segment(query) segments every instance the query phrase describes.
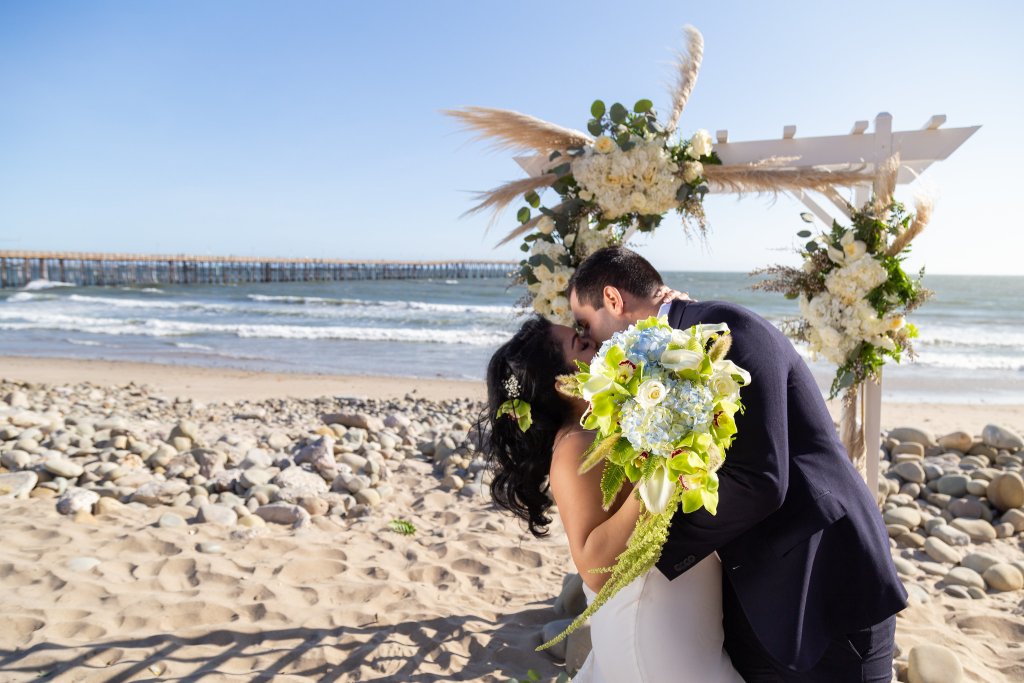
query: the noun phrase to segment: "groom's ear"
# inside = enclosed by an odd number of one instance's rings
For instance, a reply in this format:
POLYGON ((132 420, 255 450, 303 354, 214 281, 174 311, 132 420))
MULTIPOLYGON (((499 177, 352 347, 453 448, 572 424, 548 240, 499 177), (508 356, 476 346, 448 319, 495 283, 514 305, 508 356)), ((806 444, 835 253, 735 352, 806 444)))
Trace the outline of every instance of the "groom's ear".
POLYGON ((604 307, 610 311, 614 315, 618 316, 622 314, 624 309, 624 302, 620 291, 615 287, 609 285, 604 287, 602 294, 604 307))

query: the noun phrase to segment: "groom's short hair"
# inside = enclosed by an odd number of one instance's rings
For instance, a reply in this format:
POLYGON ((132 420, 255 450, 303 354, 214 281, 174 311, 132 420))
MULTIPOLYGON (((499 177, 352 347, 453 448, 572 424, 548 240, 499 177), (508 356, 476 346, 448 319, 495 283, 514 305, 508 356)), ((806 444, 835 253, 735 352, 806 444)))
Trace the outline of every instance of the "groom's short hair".
POLYGON ((657 270, 644 258, 632 250, 619 246, 612 246, 598 250, 587 258, 576 270, 569 282, 568 292, 575 291, 578 301, 595 309, 603 308, 603 291, 606 286, 612 286, 619 290, 637 297, 645 298, 653 295, 657 289, 663 285, 663 281, 657 270))

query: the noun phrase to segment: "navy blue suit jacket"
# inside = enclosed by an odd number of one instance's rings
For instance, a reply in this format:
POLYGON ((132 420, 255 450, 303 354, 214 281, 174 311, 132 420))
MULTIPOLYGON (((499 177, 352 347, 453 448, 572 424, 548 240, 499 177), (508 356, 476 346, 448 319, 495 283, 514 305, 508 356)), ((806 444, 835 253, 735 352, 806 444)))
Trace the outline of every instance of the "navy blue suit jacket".
MULTIPOLYGON (((676 577, 716 550, 722 560, 724 579, 732 585, 747 620, 765 649, 779 662, 801 672, 818 662, 831 638, 879 623, 905 607, 907 594, 896 573, 884 524, 872 494, 848 459, 819 390, 809 370, 786 337, 767 320, 740 306, 724 302, 676 301, 667 316, 672 327, 685 329, 699 322, 728 324, 734 340, 728 358, 751 373, 751 384, 740 392, 746 411, 736 418, 738 433, 720 472, 720 500, 716 517, 703 510, 690 514, 676 513, 657 568, 669 579, 676 577)), ((726 613, 725 628, 730 629, 730 616, 726 613)))

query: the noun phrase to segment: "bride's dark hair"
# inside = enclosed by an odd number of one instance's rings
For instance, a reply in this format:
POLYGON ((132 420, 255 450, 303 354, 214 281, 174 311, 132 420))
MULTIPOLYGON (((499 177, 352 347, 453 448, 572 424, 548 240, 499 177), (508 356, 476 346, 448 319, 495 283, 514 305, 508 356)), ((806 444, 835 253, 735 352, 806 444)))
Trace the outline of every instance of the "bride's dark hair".
POLYGON ((552 334, 553 324, 543 318, 535 316, 527 320, 510 340, 500 347, 491 358, 487 371, 488 413, 481 418, 483 424, 482 445, 493 473, 491 492, 496 504, 526 521, 532 534, 537 538, 547 536, 547 527, 552 520, 544 514, 553 504, 546 479, 550 467, 554 440, 557 432, 570 417, 571 405, 555 388, 556 376, 573 371, 552 334), (509 398, 505 383, 514 375, 520 387, 519 397, 531 404, 532 426, 525 432, 521 431, 516 421, 507 416, 495 417, 499 406, 509 398))

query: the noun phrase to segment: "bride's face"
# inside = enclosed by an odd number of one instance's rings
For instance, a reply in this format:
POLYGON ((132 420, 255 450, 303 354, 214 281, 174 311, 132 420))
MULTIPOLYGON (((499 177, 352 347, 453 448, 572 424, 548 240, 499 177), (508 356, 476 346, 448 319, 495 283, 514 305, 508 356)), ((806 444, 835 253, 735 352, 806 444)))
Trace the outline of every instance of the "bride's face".
POLYGON ((575 366, 574 361, 580 361, 586 363, 590 363, 597 350, 597 346, 592 340, 580 337, 573 328, 561 325, 553 325, 552 330, 552 335, 559 346, 568 365, 575 366))

